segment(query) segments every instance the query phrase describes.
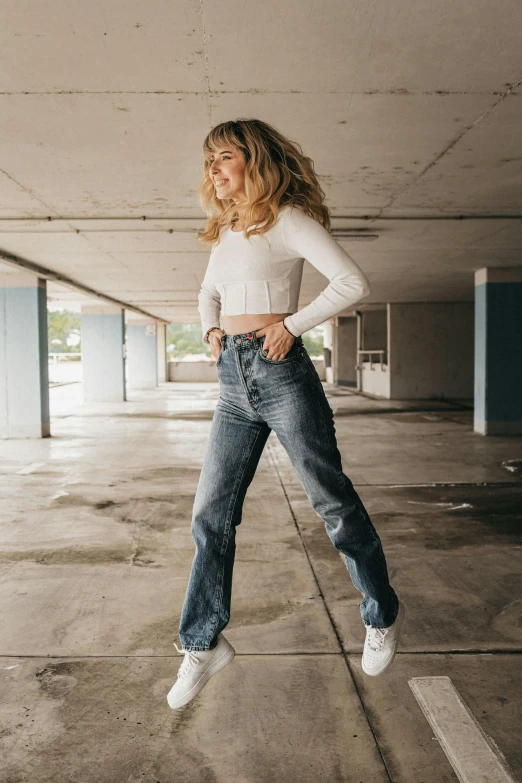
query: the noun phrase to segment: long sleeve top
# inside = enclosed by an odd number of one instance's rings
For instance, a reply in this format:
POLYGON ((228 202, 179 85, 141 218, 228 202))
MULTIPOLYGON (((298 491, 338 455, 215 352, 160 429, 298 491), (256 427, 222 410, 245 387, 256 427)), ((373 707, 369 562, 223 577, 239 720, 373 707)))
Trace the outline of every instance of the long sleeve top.
POLYGON ((354 261, 322 224, 293 205, 286 205, 280 210, 277 222, 264 234, 245 238, 242 232, 234 232, 229 226, 222 228, 219 241, 213 246, 198 298, 198 306, 204 335, 209 328, 220 324, 220 314, 227 315, 278 313, 291 313, 284 320, 284 324, 294 336, 298 336, 352 306, 370 293, 369 281, 354 261), (305 259, 329 279, 329 284, 307 305, 298 311, 298 302, 305 259))

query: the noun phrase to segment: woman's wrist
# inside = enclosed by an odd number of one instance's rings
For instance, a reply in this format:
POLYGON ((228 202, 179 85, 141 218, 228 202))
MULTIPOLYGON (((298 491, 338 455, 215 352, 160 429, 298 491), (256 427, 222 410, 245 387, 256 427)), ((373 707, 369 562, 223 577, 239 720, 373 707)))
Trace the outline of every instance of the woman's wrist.
POLYGON ((208 344, 209 344, 209 335, 211 331, 217 330, 223 333, 224 333, 221 327, 212 327, 208 329, 203 338, 203 341, 208 344))
POLYGON ((293 336, 295 338, 296 336, 290 330, 285 323, 285 320, 283 319, 282 323, 287 332, 293 336))

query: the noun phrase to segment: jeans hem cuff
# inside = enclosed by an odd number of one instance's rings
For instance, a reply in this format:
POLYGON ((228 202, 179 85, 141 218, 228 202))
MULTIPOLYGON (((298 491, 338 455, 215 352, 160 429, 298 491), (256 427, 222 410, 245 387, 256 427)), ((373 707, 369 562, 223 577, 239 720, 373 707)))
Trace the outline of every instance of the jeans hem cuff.
POLYGON ((212 646, 201 644, 187 644, 189 645, 182 644, 183 650, 188 651, 209 651, 217 646, 217 641, 213 648, 212 646))

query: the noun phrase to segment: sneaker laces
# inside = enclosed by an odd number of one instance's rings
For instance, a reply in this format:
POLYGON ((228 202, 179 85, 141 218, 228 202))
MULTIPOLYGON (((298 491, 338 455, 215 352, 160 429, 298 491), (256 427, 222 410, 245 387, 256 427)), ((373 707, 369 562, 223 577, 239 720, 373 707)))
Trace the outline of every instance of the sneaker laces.
POLYGON ((185 655, 184 659, 178 671, 177 677, 183 679, 187 676, 189 672, 196 669, 200 662, 195 652, 190 650, 179 649, 174 641, 174 645, 179 653, 184 653, 185 655))
POLYGON ((384 643, 384 639, 389 629, 389 628, 380 629, 379 627, 369 626, 366 641, 369 648, 374 651, 378 652, 382 650, 384 643))

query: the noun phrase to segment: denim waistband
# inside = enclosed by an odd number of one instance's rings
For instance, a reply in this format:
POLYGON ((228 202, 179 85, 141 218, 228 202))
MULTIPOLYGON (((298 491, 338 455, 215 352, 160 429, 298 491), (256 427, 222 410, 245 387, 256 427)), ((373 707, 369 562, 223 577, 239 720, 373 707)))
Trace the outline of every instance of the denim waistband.
MULTIPOLYGON (((232 346, 236 345, 257 347, 265 337, 265 334, 258 338, 255 329, 251 332, 235 334, 228 334, 226 333, 222 336, 221 341, 222 345, 232 346)), ((302 342, 302 336, 294 337, 294 342, 301 344, 302 342)), ((261 331, 261 327, 260 329, 256 331, 261 331)))

